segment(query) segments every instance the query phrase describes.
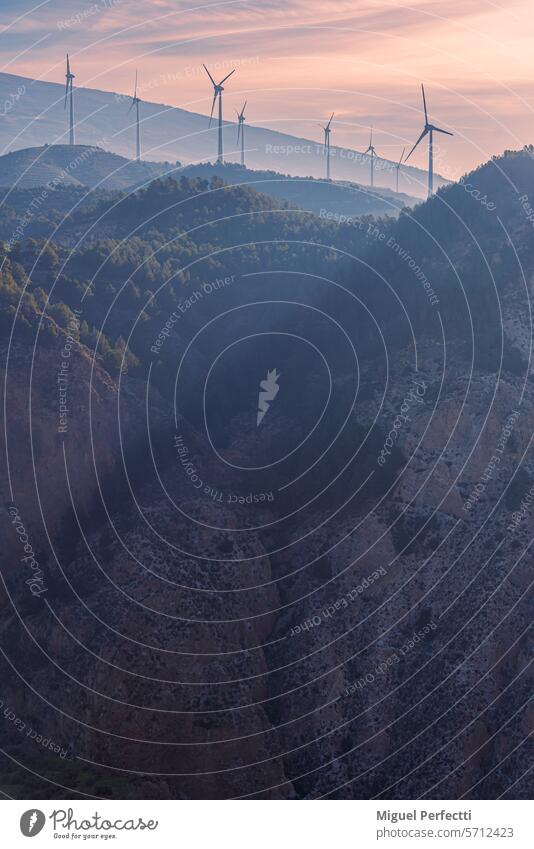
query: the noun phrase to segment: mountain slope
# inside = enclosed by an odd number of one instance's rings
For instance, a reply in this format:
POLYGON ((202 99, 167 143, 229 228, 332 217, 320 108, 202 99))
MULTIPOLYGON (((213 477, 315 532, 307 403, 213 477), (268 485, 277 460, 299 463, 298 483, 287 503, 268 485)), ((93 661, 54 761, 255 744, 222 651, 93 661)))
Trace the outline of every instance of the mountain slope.
MULTIPOLYGON (((64 143, 66 139, 66 118, 64 108, 64 88, 62 84, 37 81, 9 74, 0 74, 0 101, 13 103, 0 124, 0 153, 25 147, 64 143), (13 96, 19 90, 22 94, 13 96)), ((214 159, 216 147, 216 128, 208 128, 207 116, 160 104, 142 103, 142 143, 145 159, 177 161, 187 164, 214 159)), ((76 140, 86 145, 102 147, 128 157, 133 155, 135 129, 128 108, 129 100, 123 95, 78 87, 75 92, 76 140)), ((247 129, 247 165, 252 168, 322 178, 326 172, 322 145, 312 141, 251 125, 247 129)), ((364 154, 332 145, 332 177, 338 180, 346 180, 366 185, 369 181, 369 160, 364 154)), ((420 197, 426 196, 426 174, 422 170, 408 166, 403 169, 400 188, 420 197)), ((393 189, 395 185, 395 164, 377 157, 375 161, 376 186, 393 189)), ((224 129, 224 142, 227 158, 234 162, 238 160, 235 123, 226 123, 224 129)), ((436 186, 443 184, 443 179, 436 175, 436 186)))
POLYGON ((65 243, 43 245, 29 240, 13 246, 0 265, 1 340, 7 375, 5 454, 12 475, 3 474, 1 637, 11 654, 1 660, 4 705, 69 751, 69 760, 49 758, 9 722, 0 724, 0 746, 11 756, 1 790, 20 799, 85 793, 116 798, 294 798, 483 799, 530 798, 531 598, 534 384, 531 369, 534 163, 529 150, 500 157, 394 221, 378 221, 363 230, 308 215, 246 188, 200 179, 154 181, 146 190, 75 212, 65 226, 65 243), (12 501, 34 545, 47 584, 44 600, 29 593, 12 501), (67 382, 67 431, 58 434, 58 371, 69 333, 74 356, 67 382), (280 383, 260 429, 257 424, 258 389, 274 367, 280 383), (11 608, 16 603, 32 641, 11 608), (18 667, 33 690, 21 688, 18 667))
POLYGON ((67 186, 84 186, 109 190, 119 190, 142 185, 170 171, 172 166, 161 163, 136 162, 101 148, 82 145, 46 145, 39 148, 22 149, 0 156, 0 187, 15 187, 19 189, 35 188, 51 184, 67 186))
POLYGON ((247 184, 259 191, 321 215, 331 214, 338 220, 364 215, 395 215, 405 206, 414 205, 418 200, 405 194, 397 194, 387 189, 371 189, 363 186, 309 178, 296 178, 270 171, 255 171, 231 164, 219 165, 206 164, 182 168, 178 162, 174 167, 167 163, 135 162, 100 148, 81 145, 49 145, 39 148, 22 149, 0 156, 0 186, 23 190, 45 186, 86 187, 109 191, 136 188, 166 174, 173 174, 178 178, 182 175, 192 179, 219 177, 231 185, 247 184))
POLYGON ((183 169, 184 176, 192 178, 210 178, 215 175, 219 177, 229 184, 248 184, 257 191, 282 199, 302 209, 312 211, 323 217, 330 215, 337 221, 364 215, 382 216, 387 215, 395 216, 404 206, 413 206, 418 202, 417 198, 403 193, 396 193, 389 189, 371 188, 364 185, 344 183, 322 179, 299 178, 275 172, 245 169, 238 165, 229 164, 221 165, 204 164, 188 166, 183 169))

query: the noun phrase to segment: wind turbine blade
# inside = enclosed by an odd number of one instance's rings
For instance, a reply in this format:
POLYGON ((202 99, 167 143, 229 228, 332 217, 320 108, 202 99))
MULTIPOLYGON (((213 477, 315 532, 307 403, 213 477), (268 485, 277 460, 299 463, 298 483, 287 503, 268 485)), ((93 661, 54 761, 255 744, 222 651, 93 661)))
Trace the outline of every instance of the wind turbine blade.
POLYGON ((212 76, 207 68, 205 64, 203 64, 203 66, 212 83, 215 88, 216 86, 216 84, 212 76))
POLYGON ((332 113, 332 115, 327 125, 328 128, 330 128, 333 118, 335 113, 332 113))
POLYGON ((247 104, 248 101, 246 100, 242 108, 241 114, 243 115, 245 111, 247 104))
POLYGON ((67 82, 65 92, 64 107, 66 110, 69 90, 69 84, 67 80, 67 82))
POLYGON ((237 138, 237 142, 238 144, 240 140, 242 125, 240 120, 238 124, 237 138))
POLYGON ((219 84, 220 85, 222 85, 231 75, 235 73, 235 69, 234 69, 225 77, 224 77, 219 84))
POLYGON ((406 162, 410 157, 424 137, 426 136, 429 131, 426 127, 425 127, 418 139, 406 157, 404 161, 406 162))
POLYGON ((70 64, 69 55, 67 52, 67 75, 70 75, 70 64))
POLYGON ((434 131, 452 136, 453 136, 453 133, 444 130, 434 126, 433 129, 434 131))
POLYGON ((135 85, 134 94, 134 98, 138 97, 137 96, 138 75, 138 73, 137 68, 136 70, 135 85))
POLYGON ((211 126, 212 122, 213 114, 216 102, 217 97, 217 93, 215 93, 213 99, 210 116, 209 122, 209 126, 211 126))
POLYGON ((398 165, 400 166, 402 163, 404 155, 406 148, 404 147, 399 160, 398 165))
POLYGON ((128 114, 130 113, 134 105, 135 101, 132 97, 132 101, 130 106, 128 110, 128 114))
POLYGON ((425 117, 425 124, 428 124, 428 118, 426 100, 424 86, 425 85, 421 84, 423 101, 425 117))

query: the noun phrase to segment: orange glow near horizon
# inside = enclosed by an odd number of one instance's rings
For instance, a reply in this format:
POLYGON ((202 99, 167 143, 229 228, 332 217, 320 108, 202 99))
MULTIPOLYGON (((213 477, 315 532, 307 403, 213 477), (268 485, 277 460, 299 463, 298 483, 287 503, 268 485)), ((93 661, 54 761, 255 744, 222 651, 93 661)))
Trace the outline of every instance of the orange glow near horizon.
MULTIPOLYGON (((129 0, 50 0, 31 12, 31 5, 6 1, 0 14, 3 29, 2 68, 4 72, 63 82, 65 49, 71 52, 77 85, 129 93, 138 66, 141 98, 205 113, 210 111, 212 90, 201 64, 205 61, 214 75, 222 77, 235 66, 237 70, 225 89, 225 117, 232 119, 244 100, 248 98, 247 121, 303 137, 321 139, 319 126, 335 110, 331 143, 360 149, 368 144, 369 126, 373 124, 377 154, 396 160, 404 146, 412 146, 422 127, 420 83, 425 82, 431 121, 454 133, 454 138, 440 137, 435 170, 452 179, 507 148, 517 148, 534 141, 532 97, 534 62, 531 55, 534 16, 528 0, 510 0, 506 6, 493 2, 446 0, 399 2, 327 0, 274 0, 197 3, 129 0)), ((421 149, 409 160, 415 165, 425 166, 425 151, 421 149)))

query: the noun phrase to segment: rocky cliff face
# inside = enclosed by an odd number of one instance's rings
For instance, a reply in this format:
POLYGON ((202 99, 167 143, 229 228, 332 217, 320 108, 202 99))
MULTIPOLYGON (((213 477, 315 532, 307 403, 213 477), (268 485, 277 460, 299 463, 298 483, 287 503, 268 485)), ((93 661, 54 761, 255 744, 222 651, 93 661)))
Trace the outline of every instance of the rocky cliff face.
MULTIPOLYGON (((6 626, 12 659, 25 655, 24 671, 32 691, 19 687, 11 669, 4 700, 11 710, 69 750, 69 759, 55 761, 51 774, 75 792, 104 795, 124 793, 124 775, 130 796, 205 798, 255 795, 265 798, 386 795, 404 799, 436 784, 430 796, 491 795, 506 782, 498 773, 477 785, 497 756, 505 757, 527 732, 527 716, 520 712, 497 752, 494 745, 508 690, 514 692, 518 707, 526 691, 522 673, 526 658, 528 559, 515 563, 517 546, 528 539, 528 523, 507 534, 513 504, 496 518, 491 513, 531 439, 532 401, 524 400, 519 417, 510 421, 520 389, 519 380, 504 378, 497 390, 481 373, 473 374, 467 395, 461 360, 453 357, 448 365, 450 381, 440 388, 439 369, 420 371, 421 403, 413 401, 395 447, 409 462, 370 512, 367 500, 346 505, 336 517, 323 508, 306 513, 287 536, 275 528, 281 512, 278 504, 219 506, 210 493, 197 495, 175 456, 160 468, 161 480, 139 479, 134 485, 137 508, 130 502, 78 538, 77 550, 62 558, 61 522, 71 505, 56 433, 56 410, 41 403, 39 450, 35 467, 49 532, 58 549, 60 564, 47 560, 48 593, 35 599, 23 595, 16 568, 3 575, 25 621, 10 611, 6 626), (504 448, 498 472, 488 476, 487 467, 500 443, 504 448), (473 452, 473 437, 490 409, 490 417, 473 452), (249 523, 264 529, 240 531, 249 523), (440 752, 439 740, 452 741, 440 752)), ((73 497, 83 527, 96 487, 93 465, 79 441, 89 438, 83 398, 89 384, 90 361, 78 352, 72 398, 73 414, 65 448, 73 497)), ((117 384, 99 372, 92 392, 99 419, 94 451, 101 474, 109 474, 117 460, 116 425, 117 384)), ((399 352, 392 381, 394 389, 382 414, 383 435, 405 401, 410 352, 399 352)), ((35 480, 27 469, 14 494, 30 536, 45 551, 44 534, 28 496, 34 494, 35 480)), ((199 473, 227 493, 232 474, 216 478, 207 444, 189 432, 199 473)), ((130 439, 143 408, 130 391, 131 408, 122 421, 130 439)), ((55 359, 45 356, 39 363, 41 397, 55 359)), ((371 398, 354 417, 365 427, 374 407, 371 398)), ((44 786, 17 773, 15 783, 46 793, 44 786)), ((273 443, 282 438, 275 418, 269 437, 273 443)), ((23 411, 23 401, 14 393, 9 409, 23 411)), ((27 754, 38 767, 42 754, 35 747, 27 754)), ((429 364, 433 349, 421 350, 429 364)), ((15 562, 19 552, 7 539, 15 562)))
MULTIPOLYGON (((38 345, 33 352, 26 345, 16 344, 3 352, 2 382, 5 387, 4 434, 0 456, 3 470, 0 495, 3 505, 15 504, 36 547, 45 551, 48 540, 59 540, 64 522, 75 506, 82 515, 89 513, 98 494, 98 482, 112 474, 121 459, 120 431, 117 415, 118 409, 129 446, 141 439, 144 430, 143 411, 143 385, 138 381, 124 378, 119 402, 119 384, 98 364, 84 346, 69 340, 68 332, 60 332, 52 345, 38 345)), ((19 546, 16 536, 12 531, 4 536, 8 552, 15 558, 19 546)))

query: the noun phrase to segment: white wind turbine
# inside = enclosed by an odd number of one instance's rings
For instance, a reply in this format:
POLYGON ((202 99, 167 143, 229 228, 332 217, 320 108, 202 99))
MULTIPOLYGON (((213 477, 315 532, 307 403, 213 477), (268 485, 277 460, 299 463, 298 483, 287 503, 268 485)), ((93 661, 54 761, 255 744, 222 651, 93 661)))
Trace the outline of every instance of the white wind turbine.
POLYGON ((235 71, 235 69, 230 72, 225 78, 218 83, 216 83, 205 64, 203 66, 213 85, 214 89, 214 93, 210 117, 209 126, 211 126, 215 105, 218 97, 218 149, 217 164, 223 164, 223 133, 222 100, 223 84, 235 71))
POLYGON ((453 134, 434 125, 429 123, 427 109, 424 86, 421 84, 425 119, 425 124, 422 132, 404 162, 406 162, 423 139, 427 134, 429 137, 429 155, 428 178, 428 198, 433 194, 433 133, 436 132, 452 136, 453 134))

